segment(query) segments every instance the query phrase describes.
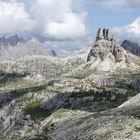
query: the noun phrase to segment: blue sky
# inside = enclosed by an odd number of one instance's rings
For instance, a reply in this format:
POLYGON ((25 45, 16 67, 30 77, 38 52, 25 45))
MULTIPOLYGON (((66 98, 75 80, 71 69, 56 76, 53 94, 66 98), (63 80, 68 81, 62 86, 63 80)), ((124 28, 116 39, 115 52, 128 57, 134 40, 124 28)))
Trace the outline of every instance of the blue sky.
POLYGON ((29 36, 35 35, 41 36, 46 38, 45 46, 49 49, 54 49, 59 56, 65 56, 69 55, 73 52, 82 48, 90 46, 93 42, 95 38, 96 33, 99 27, 110 27, 115 37, 120 41, 127 39, 138 42, 140 43, 140 0, 60 0, 0 0, 0 35, 10 34, 17 33, 24 35, 31 35, 29 36))
POLYGON ((97 4, 95 3, 93 4, 89 3, 86 8, 88 14, 87 19, 87 23, 90 29, 90 30, 95 37, 95 35, 99 27, 108 27, 112 28, 117 27, 122 27, 130 24, 136 19, 140 16, 140 8, 134 8, 124 7, 124 10, 123 7, 114 8, 114 6, 112 7, 107 7, 104 5, 97 4))

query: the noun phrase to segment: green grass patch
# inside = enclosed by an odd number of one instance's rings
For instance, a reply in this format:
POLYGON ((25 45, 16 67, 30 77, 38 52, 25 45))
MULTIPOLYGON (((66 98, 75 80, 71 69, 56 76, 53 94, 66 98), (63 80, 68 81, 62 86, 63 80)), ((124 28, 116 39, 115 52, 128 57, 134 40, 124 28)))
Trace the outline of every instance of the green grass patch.
POLYGON ((140 132, 140 127, 135 126, 135 132, 140 132))
POLYGON ((26 114, 30 115, 33 120, 38 121, 42 121, 51 114, 51 112, 43 110, 41 107, 41 101, 34 101, 36 102, 32 102, 32 103, 27 105, 24 109, 25 114, 26 114))
POLYGON ((10 74, 8 73, 6 74, 1 74, 0 77, 0 85, 4 85, 8 82, 12 82, 11 81, 15 82, 20 79, 26 76, 26 74, 23 75, 14 73, 10 74))
POLYGON ((122 61, 121 59, 117 59, 116 62, 117 63, 123 62, 122 61))

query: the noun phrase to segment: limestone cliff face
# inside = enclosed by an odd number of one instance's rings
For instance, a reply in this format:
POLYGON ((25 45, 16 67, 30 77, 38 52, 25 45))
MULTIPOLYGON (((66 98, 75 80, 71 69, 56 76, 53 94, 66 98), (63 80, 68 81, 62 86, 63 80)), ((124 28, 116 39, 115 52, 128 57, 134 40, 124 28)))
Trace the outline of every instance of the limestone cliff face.
POLYGON ((93 45, 87 58, 87 61, 89 61, 93 58, 99 58, 103 61, 109 54, 110 56, 108 57, 112 57, 111 58, 116 60, 117 61, 122 61, 124 59, 125 55, 125 53, 122 47, 118 44, 117 43, 113 37, 112 32, 111 33, 110 29, 104 28, 103 29, 99 28, 98 33, 97 31, 96 41, 93 45))
POLYGON ((124 68, 128 68, 129 67, 134 68, 134 64, 135 65, 132 61, 132 60, 129 55, 122 46, 118 44, 114 38, 110 29, 104 28, 99 28, 99 30, 98 30, 95 43, 93 44, 87 57, 87 62, 91 62, 93 67, 97 70, 100 71, 107 71, 124 68))

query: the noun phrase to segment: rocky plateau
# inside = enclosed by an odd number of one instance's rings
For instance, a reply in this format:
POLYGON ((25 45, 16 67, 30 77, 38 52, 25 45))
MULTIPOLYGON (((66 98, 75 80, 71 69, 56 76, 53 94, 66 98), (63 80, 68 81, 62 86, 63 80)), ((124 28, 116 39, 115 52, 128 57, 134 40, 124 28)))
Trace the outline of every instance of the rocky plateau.
MULTIPOLYGON (((42 54, 44 51, 40 52, 39 45, 33 48, 38 52, 33 54, 28 52, 29 55, 18 54, 23 57, 14 57, 12 60, 9 52, 8 57, 6 57, 1 53, 0 58, 0 128, 0 140, 140 140, 140 57, 130 51, 118 43, 115 39, 110 29, 106 28, 100 28, 97 33, 96 40, 92 47, 83 49, 76 53, 66 58, 60 58, 42 54)), ((28 48, 32 46, 29 41, 20 45, 28 48)), ((2 47, 0 51, 3 52, 2 47)))

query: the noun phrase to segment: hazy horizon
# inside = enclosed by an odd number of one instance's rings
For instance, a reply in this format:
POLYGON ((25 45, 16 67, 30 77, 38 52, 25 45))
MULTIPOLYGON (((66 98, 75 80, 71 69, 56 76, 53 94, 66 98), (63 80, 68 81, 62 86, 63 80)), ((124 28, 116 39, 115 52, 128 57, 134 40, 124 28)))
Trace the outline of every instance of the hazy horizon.
POLYGON ((0 35, 3 35, 17 33, 28 36, 32 36, 34 35, 38 37, 45 38, 46 40, 46 46, 50 49, 54 50, 61 56, 67 56, 76 50, 90 46, 94 40, 97 31, 99 27, 107 27, 112 29, 114 35, 119 42, 125 39, 128 39, 139 43, 140 27, 140 19, 139 15, 140 9, 140 2, 137 0, 88 0, 90 1, 82 0, 61 0, 61 3, 57 0, 1 0, 0 3, 0 35))

